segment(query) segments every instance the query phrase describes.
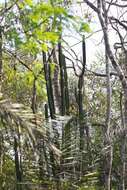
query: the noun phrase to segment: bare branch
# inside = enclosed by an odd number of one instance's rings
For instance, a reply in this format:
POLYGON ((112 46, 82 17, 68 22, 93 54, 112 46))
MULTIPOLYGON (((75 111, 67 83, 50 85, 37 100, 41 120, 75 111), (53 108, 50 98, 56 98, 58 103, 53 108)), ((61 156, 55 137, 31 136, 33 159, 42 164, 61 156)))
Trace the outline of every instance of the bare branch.
POLYGON ((84 2, 96 12, 98 13, 98 8, 97 7, 92 4, 94 3, 92 3, 88 0, 84 0, 84 2))

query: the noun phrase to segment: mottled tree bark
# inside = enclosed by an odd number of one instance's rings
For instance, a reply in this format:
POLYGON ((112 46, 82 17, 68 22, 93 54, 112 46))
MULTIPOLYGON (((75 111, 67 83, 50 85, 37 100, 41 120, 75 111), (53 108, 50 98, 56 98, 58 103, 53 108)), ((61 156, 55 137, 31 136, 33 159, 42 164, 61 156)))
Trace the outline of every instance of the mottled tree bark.
POLYGON ((54 94, 55 98, 54 99, 56 106, 58 110, 58 113, 60 113, 61 107, 61 102, 60 91, 59 76, 59 66, 56 54, 56 50, 54 47, 53 56, 53 61, 55 64, 55 66, 53 78, 53 82, 54 94))

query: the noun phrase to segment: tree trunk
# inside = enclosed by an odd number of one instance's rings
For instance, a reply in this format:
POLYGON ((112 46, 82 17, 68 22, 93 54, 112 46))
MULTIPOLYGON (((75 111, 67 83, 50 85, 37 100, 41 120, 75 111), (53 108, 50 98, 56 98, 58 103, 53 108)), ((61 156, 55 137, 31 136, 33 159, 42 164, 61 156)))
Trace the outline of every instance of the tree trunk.
POLYGON ((105 137, 106 141, 105 139, 105 147, 108 147, 108 150, 105 150, 108 152, 106 152, 103 160, 103 164, 102 168, 103 166, 102 170, 104 171, 103 176, 104 174, 103 179, 104 181, 103 182, 105 190, 111 190, 111 175, 112 167, 113 153, 113 149, 109 140, 109 142, 107 141, 106 143, 107 137, 105 137))
POLYGON ((3 67, 2 54, 2 28, 0 26, 0 93, 3 93, 1 92, 2 84, 2 71, 3 67))
POLYGON ((66 111, 66 115, 69 115, 69 105, 70 107, 69 95, 68 82, 68 77, 66 63, 65 57, 63 54, 63 62, 64 74, 64 78, 65 92, 65 103, 66 111))
POLYGON ((2 132, 1 131, 0 138, 0 171, 1 175, 3 171, 3 163, 4 149, 4 141, 2 132))
POLYGON ((125 184, 126 170, 126 157, 125 152, 126 154, 126 148, 125 143, 126 145, 126 140, 125 135, 122 140, 121 149, 121 160, 122 164, 121 173, 121 179, 120 190, 125 190, 125 184))
POLYGON ((64 76, 64 72, 63 57, 61 43, 59 43, 58 46, 59 55, 59 59, 60 73, 60 82, 61 96, 61 115, 64 116, 66 112, 65 97, 65 85, 64 76))
POLYGON ((113 66, 115 67, 115 69, 119 70, 119 68, 117 64, 114 59, 113 55, 110 48, 108 36, 108 17, 106 8, 106 4, 105 0, 103 1, 98 0, 97 2, 98 10, 98 14, 99 20, 101 24, 104 35, 105 49, 105 59, 106 65, 107 83, 107 104, 106 119, 105 123, 106 123, 104 131, 104 145, 107 149, 107 153, 105 154, 104 161, 104 184, 105 190, 111 190, 111 180, 112 162, 113 150, 111 142, 110 131, 111 110, 111 87, 110 76, 110 72, 109 57, 111 61, 113 66), (102 12, 103 10, 104 17, 102 16, 102 12))
POLYGON ((52 84, 51 80, 52 82, 51 78, 50 67, 49 63, 47 63, 46 58, 46 54, 47 53, 43 52, 43 58, 44 70, 46 85, 47 93, 49 108, 51 119, 55 119, 55 109, 54 100, 53 93, 52 84))
POLYGON ((32 96, 32 103, 31 107, 34 114, 37 112, 37 100, 36 87, 36 79, 37 81, 36 77, 34 77, 33 85, 33 89, 32 93, 33 91, 32 96))
MULTIPOLYGON (((120 179, 119 190, 125 190, 125 165, 126 167, 125 158, 125 150, 126 138, 124 135, 121 141, 120 147, 120 151, 121 155, 120 154, 121 161, 122 167, 121 165, 120 171, 121 175, 120 179)), ((121 125, 124 130, 125 128, 125 118, 123 108, 123 96, 121 91, 120 98, 120 104, 121 118, 121 125)))
MULTIPOLYGON (((122 177, 121 175, 122 179, 122 186, 121 190, 125 190, 125 185, 126 173, 125 169, 126 171, 126 133, 123 137, 122 142, 121 152, 122 166, 122 177)), ((123 117, 124 124, 124 128, 127 129, 127 88, 124 88, 124 119, 123 117)))
POLYGON ((84 79, 82 78, 85 76, 80 76, 78 82, 78 102, 79 116, 79 121, 80 127, 79 125, 80 129, 80 151, 82 152, 84 148, 84 144, 85 136, 84 131, 85 133, 84 121, 83 106, 83 83, 84 79))
POLYGON ((53 56, 53 62, 55 63, 55 67, 54 71, 53 80, 54 94, 55 97, 54 100, 56 104, 57 109, 58 107, 58 111, 60 114, 61 106, 61 100, 60 93, 59 78, 59 66, 56 54, 56 51, 54 47, 53 56))
POLYGON ((105 58, 106 66, 107 82, 107 103, 106 120, 106 127, 104 131, 104 145, 105 147, 109 147, 107 153, 105 153, 104 162, 104 170, 105 168, 104 174, 105 172, 104 177, 104 182, 105 188, 106 190, 110 190, 111 188, 111 179, 112 163, 113 150, 112 146, 110 134, 110 128, 111 112, 111 94, 112 94, 111 90, 110 73, 110 68, 109 61, 107 53, 107 49, 105 47, 105 58))
POLYGON ((22 171, 20 163, 19 152, 19 146, 17 140, 16 136, 15 138, 14 136, 14 146, 15 160, 15 166, 16 174, 17 186, 17 190, 22 190, 22 188, 20 184, 18 184, 22 182, 22 171))
MULTIPOLYGON (((83 105, 83 91, 84 81, 84 77, 86 65, 86 50, 85 39, 83 35, 82 48, 82 54, 83 58, 82 63, 82 70, 80 76, 79 74, 78 83, 78 88, 77 99, 78 107, 79 123, 80 139, 80 145, 81 161, 82 159, 81 164, 81 176, 83 171, 84 171, 84 167, 83 163, 84 159, 85 159, 83 155, 84 155, 83 150, 84 152, 85 142, 85 131, 86 129, 86 133, 88 136, 88 131, 87 131, 88 129, 86 125, 86 119, 84 114, 83 105)), ((88 141, 88 138, 87 139, 88 141)))

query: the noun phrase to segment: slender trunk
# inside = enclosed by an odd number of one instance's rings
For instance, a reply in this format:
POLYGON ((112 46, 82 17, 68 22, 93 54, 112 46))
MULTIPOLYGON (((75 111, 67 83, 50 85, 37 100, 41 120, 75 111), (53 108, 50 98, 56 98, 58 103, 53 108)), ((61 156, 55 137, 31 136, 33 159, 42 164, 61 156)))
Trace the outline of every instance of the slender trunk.
POLYGON ((85 127, 83 108, 83 92, 84 78, 86 63, 86 48, 84 36, 83 35, 82 48, 82 53, 83 59, 82 70, 78 80, 78 106, 79 114, 80 130, 80 150, 83 151, 84 147, 85 134, 84 133, 85 127))
POLYGON ((103 1, 102 2, 98 0, 98 9, 99 11, 98 16, 103 29, 104 34, 105 50, 105 58, 106 66, 107 84, 107 106, 106 115, 106 119, 105 123, 106 123, 104 131, 104 146, 109 148, 108 149, 108 150, 106 154, 105 153, 104 162, 104 184, 105 190, 111 190, 111 174, 112 168, 113 150, 112 144, 111 142, 110 131, 111 109, 111 98, 112 92, 111 88, 110 73, 109 55, 110 53, 110 59, 112 55, 111 56, 110 47, 108 41, 108 20, 106 7, 106 3, 107 2, 103 1), (104 14, 104 18, 102 18, 101 8, 103 10, 104 14))
POLYGON ((64 74, 64 78, 65 92, 65 104, 66 110, 66 114, 69 115, 69 106, 70 105, 69 101, 70 103, 69 99, 69 95, 68 82, 68 77, 66 63, 65 57, 63 54, 63 62, 64 74))
POLYGON ((54 71, 53 80, 54 94, 55 98, 54 98, 56 105, 57 109, 58 107, 58 112, 60 112, 61 106, 61 100, 60 93, 59 78, 59 67, 57 58, 56 53, 56 51, 54 47, 53 56, 53 62, 55 63, 55 67, 54 71))
MULTIPOLYGON (((78 107, 79 123, 80 139, 80 144, 81 160, 81 176, 84 169, 84 163, 83 165, 84 156, 83 152, 85 145, 85 131, 86 129, 86 134, 88 134, 86 123, 86 118, 84 118, 83 101, 83 91, 84 81, 84 77, 86 65, 86 48, 84 36, 83 35, 82 48, 82 54, 83 58, 82 65, 82 70, 80 76, 79 74, 78 84, 78 88, 77 99, 78 107)), ((88 141, 88 138, 87 139, 88 141)))
POLYGON ((59 55, 59 59, 60 73, 60 82, 61 96, 61 114, 62 116, 65 115, 66 110, 65 99, 65 89, 64 74, 64 70, 63 61, 63 57, 61 43, 59 43, 58 46, 59 55))
POLYGON ((126 169, 126 155, 125 157, 126 150, 125 149, 126 145, 125 147, 126 142, 126 138, 125 137, 123 138, 121 144, 122 142, 121 147, 121 159, 122 163, 121 174, 121 181, 120 190, 125 190, 125 183, 126 169))
MULTIPOLYGON (((126 167, 125 160, 125 149, 126 139, 124 135, 121 141, 120 149, 121 155, 121 162, 122 166, 120 172, 121 170, 121 177, 119 186, 119 190, 125 190, 125 165, 126 167)), ((121 119, 121 125, 123 128, 124 130, 125 128, 125 119, 123 109, 123 104, 122 106, 123 102, 123 96, 121 92, 120 97, 120 105, 121 119)))
POLYGON ((53 112, 55 116, 55 107, 54 100, 53 87, 52 83, 51 70, 51 62, 48 66, 48 70, 49 80, 49 87, 51 99, 52 106, 53 108, 53 112))
POLYGON ((49 105, 45 104, 45 116, 46 122, 48 119, 48 106, 49 105))
POLYGON ((84 129, 85 130, 84 126, 84 122, 83 109, 83 91, 82 93, 83 89, 83 80, 84 82, 83 76, 80 76, 78 82, 78 107, 79 111, 78 109, 79 113, 79 121, 80 127, 79 125, 80 129, 80 151, 82 152, 84 148, 84 144, 85 136, 84 131, 85 133, 84 129))
POLYGON ((17 186, 17 190, 22 190, 22 188, 20 184, 17 183, 20 183, 22 182, 22 172, 20 163, 19 152, 19 146, 17 140, 16 136, 15 138, 14 136, 14 146, 15 160, 15 166, 16 174, 17 186))
MULTIPOLYGON (((121 175, 122 179, 122 185, 121 190, 125 190, 125 185, 126 173, 125 168, 126 170, 126 145, 125 147, 126 143, 126 135, 124 135, 122 141, 121 153, 122 165, 122 177, 121 175)), ((124 119, 123 117, 124 124, 124 128, 127 128, 127 88, 124 88, 124 119)))
POLYGON ((3 171, 3 163, 4 149, 4 145, 3 134, 1 132, 0 137, 0 171, 1 175, 3 171))
POLYGON ((83 103, 83 85, 84 79, 83 77, 85 76, 80 76, 78 82, 78 104, 79 120, 79 124, 80 140, 80 150, 81 158, 80 169, 81 177, 84 171, 85 167, 85 165, 83 163, 85 159, 84 155, 83 151, 84 153, 85 143, 85 135, 86 123, 85 119, 87 118, 84 118, 83 103))
POLYGON ((111 179, 112 163, 113 149, 112 147, 110 133, 110 127, 111 111, 111 90, 110 73, 110 69, 109 62, 107 54, 107 52, 105 49, 106 65, 107 82, 107 104, 106 123, 106 127, 104 131, 104 145, 105 147, 109 147, 108 151, 105 155, 104 160, 104 170, 105 168, 104 175, 104 185, 106 190, 110 190, 111 188, 111 179))
POLYGON ((53 120, 55 117, 55 107, 54 103, 53 92, 51 79, 51 75, 50 71, 51 73, 49 63, 47 63, 46 58, 46 54, 47 53, 43 52, 43 57, 44 71, 46 83, 47 94, 49 107, 50 115, 53 120))
POLYGON ((0 26, 0 92, 1 94, 2 82, 2 71, 3 67, 2 54, 2 28, 0 26))
POLYGON ((32 103, 31 107, 34 114, 37 112, 37 101, 36 88, 36 82, 37 78, 35 77, 34 76, 33 87, 32 99, 32 103))
POLYGON ((61 43, 58 44, 59 55, 59 59, 60 73, 60 79, 61 95, 61 114, 63 115, 67 114, 65 115, 69 115, 69 96, 68 83, 68 79, 67 70, 65 57, 63 53, 62 54, 62 50, 61 43))
MULTIPOLYGON (((103 162, 104 177, 104 184, 103 182, 105 190, 111 190, 111 176, 112 166, 113 154, 113 150, 111 146, 109 144, 108 151, 105 156, 103 162)), ((108 142, 106 142, 106 146, 108 146, 108 142)))

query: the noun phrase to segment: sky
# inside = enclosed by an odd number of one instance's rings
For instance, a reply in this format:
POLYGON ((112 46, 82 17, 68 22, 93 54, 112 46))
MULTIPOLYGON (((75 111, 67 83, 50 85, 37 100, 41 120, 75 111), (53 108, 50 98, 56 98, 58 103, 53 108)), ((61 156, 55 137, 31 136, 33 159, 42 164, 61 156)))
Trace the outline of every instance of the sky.
MULTIPOLYGON (((96 13, 92 13, 94 12, 84 3, 80 4, 79 6, 75 3, 74 5, 73 3, 72 9, 75 15, 84 16, 84 13, 88 13, 91 14, 91 20, 90 25, 92 32, 92 33, 85 33, 86 39, 86 46, 87 62, 87 66, 88 68, 97 61, 98 54, 100 54, 102 56, 104 55, 105 49, 104 44, 103 35, 99 21, 96 13), (93 35, 91 34, 93 33, 93 35)), ((79 36, 75 34, 77 33, 72 32, 73 37, 68 37, 67 39, 70 44, 72 44, 74 50, 75 50, 78 55, 81 56, 81 43, 76 46, 73 46, 75 44, 82 40, 81 39, 79 36)), ((114 47, 113 49, 114 43, 119 42, 119 38, 111 27, 110 25, 109 28, 109 40, 111 47, 114 53, 114 47)), ((112 16, 114 16, 119 19, 119 16, 126 10, 119 9, 114 6, 113 5, 110 9, 109 15, 112 16), (120 14, 120 15, 118 14, 119 12, 120 14)), ((124 33, 123 29, 122 31, 122 35, 124 33)), ((127 19, 125 18, 124 18, 125 20, 127 19)), ((126 14, 125 17, 127 16, 126 14)), ((84 20, 85 22, 85 19, 84 20)))
MULTIPOLYGON (((104 52, 104 47, 102 43, 100 43, 102 39, 103 36, 101 31, 99 32, 95 32, 101 29, 100 25, 97 20, 97 15, 92 16, 94 17, 91 20, 90 26, 91 30, 91 33, 84 33, 84 34, 86 38, 86 45, 87 63, 88 67, 95 61, 97 56, 98 52, 104 52)), ((76 33, 77 32, 67 30, 66 33, 68 35, 69 35, 66 39, 69 44, 71 44, 71 46, 76 53, 77 55, 78 53, 79 59, 81 56, 82 49, 82 45, 81 43, 82 37, 76 33), (78 45, 75 45, 76 44, 78 45)), ((82 8, 80 5, 78 7, 76 3, 72 5, 72 12, 76 15, 83 17, 84 17, 84 13, 87 13, 88 11, 88 6, 86 11, 85 9, 84 11, 85 4, 82 4, 82 8)), ((84 22, 88 22, 85 20, 84 18, 84 22)))

